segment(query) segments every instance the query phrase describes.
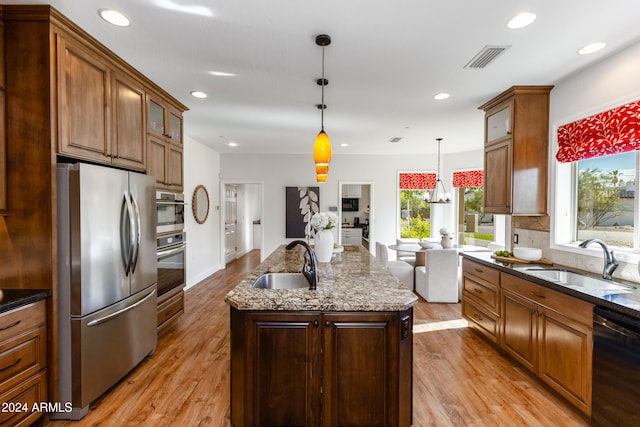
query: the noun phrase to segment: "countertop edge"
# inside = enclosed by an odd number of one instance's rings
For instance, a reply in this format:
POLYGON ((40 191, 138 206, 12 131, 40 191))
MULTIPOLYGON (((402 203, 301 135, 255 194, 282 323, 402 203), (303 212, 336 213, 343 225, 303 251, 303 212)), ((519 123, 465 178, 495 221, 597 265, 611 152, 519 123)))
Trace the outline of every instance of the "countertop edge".
MULTIPOLYGON (((617 312, 640 319, 640 311, 614 303, 610 301, 583 293, 554 283, 519 271, 511 266, 516 265, 521 266, 525 264, 511 263, 506 263, 501 261, 489 260, 484 256, 475 255, 472 253, 461 253, 461 256, 472 261, 478 262, 489 267, 494 268, 517 277, 579 299, 593 304, 598 306, 605 307, 617 312)), ((595 277, 595 275, 578 269, 558 264, 553 264, 553 268, 559 268, 571 270, 589 275, 595 277)), ((544 268, 549 268, 551 266, 531 263, 530 266, 540 266, 544 268)), ((621 283, 627 283, 621 280, 615 281, 621 283)))
POLYGON ((28 304, 40 301, 51 296, 51 290, 45 289, 2 289, 3 297, 0 301, 0 314, 28 304), (4 293, 9 294, 17 291, 25 295, 16 296, 9 301, 4 301, 4 293))

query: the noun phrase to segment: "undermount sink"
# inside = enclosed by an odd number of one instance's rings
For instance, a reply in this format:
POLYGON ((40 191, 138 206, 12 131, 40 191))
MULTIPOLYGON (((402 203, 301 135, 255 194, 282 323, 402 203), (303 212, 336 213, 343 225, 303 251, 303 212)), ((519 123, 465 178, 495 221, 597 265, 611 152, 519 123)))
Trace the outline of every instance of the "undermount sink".
POLYGON ((254 282, 252 286, 253 288, 272 289, 290 289, 309 288, 309 283, 302 273, 265 273, 258 277, 254 282))
POLYGON ((634 286, 622 284, 603 279, 597 278, 571 271, 562 269, 538 268, 527 267, 518 269, 529 275, 547 280, 571 289, 575 289, 594 296, 602 297, 606 295, 630 293, 635 288, 634 286))

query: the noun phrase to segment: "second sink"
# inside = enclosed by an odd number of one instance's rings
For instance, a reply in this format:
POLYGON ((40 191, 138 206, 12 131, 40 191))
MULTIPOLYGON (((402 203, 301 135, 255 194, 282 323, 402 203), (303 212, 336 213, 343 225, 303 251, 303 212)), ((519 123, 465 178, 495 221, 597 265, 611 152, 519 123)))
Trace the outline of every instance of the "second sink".
POLYGON ((265 273, 258 277, 253 284, 253 288, 276 289, 291 289, 308 288, 310 284, 302 273, 265 273))
POLYGON ((518 269, 527 274, 547 280, 564 286, 570 288, 583 291, 591 294, 596 293, 600 296, 608 294, 619 293, 626 293, 631 292, 635 287, 589 276, 579 273, 562 269, 552 269, 527 267, 518 269))

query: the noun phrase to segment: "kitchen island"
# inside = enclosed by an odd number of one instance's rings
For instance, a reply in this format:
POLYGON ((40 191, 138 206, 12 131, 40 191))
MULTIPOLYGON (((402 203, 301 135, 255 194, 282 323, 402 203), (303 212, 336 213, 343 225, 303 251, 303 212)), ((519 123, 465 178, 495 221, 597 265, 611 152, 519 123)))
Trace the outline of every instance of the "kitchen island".
POLYGON ((298 425, 411 426, 412 379, 413 307, 418 301, 417 297, 383 267, 370 253, 360 246, 347 246, 328 263, 318 263, 318 290, 300 289, 254 289, 251 283, 265 272, 300 272, 303 264, 304 247, 287 250, 281 245, 242 282, 227 294, 225 300, 231 307, 231 421, 234 426, 289 426, 298 425))

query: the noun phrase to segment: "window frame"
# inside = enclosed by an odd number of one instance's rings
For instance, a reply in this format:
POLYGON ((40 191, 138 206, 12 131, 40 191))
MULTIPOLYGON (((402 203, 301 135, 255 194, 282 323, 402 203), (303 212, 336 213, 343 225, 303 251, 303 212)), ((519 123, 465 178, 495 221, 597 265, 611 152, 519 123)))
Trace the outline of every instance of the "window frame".
MULTIPOLYGON (((556 122, 552 126, 549 162, 550 179, 550 221, 551 229, 549 245, 552 250, 556 250, 572 254, 602 258, 602 248, 592 246, 585 248, 580 248, 575 240, 577 236, 577 185, 578 171, 577 162, 560 163, 555 156, 558 150, 558 142, 557 133, 560 126, 591 114, 586 113, 579 116, 556 122), (567 193, 571 197, 566 197, 567 193)), ((640 263, 640 199, 638 190, 640 185, 640 151, 635 151, 636 160, 635 183, 634 245, 634 249, 614 247, 616 258, 620 261, 627 263, 640 263)), ((600 107, 594 112, 603 111, 600 107)), ((620 105, 620 101, 613 104, 620 105)))

